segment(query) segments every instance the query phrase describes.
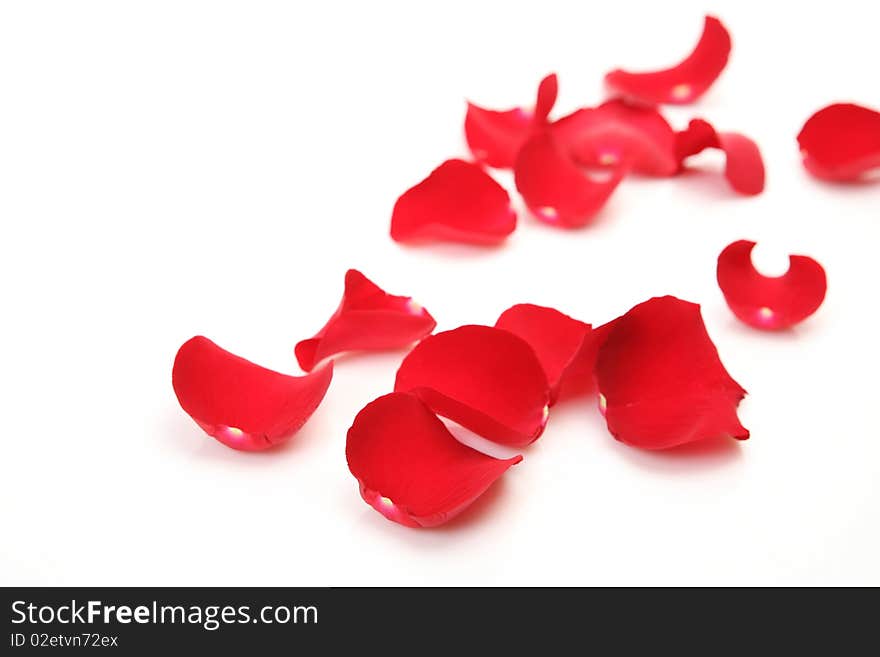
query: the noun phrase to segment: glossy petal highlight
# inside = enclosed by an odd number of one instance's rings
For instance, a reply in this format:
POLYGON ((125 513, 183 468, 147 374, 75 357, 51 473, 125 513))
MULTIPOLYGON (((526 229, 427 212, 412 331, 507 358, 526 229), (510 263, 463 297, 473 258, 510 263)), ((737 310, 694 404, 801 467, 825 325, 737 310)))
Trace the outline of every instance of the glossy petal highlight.
POLYGON ((606 84, 611 90, 628 98, 651 104, 686 104, 693 103, 709 89, 724 69, 729 58, 731 43, 729 32, 717 18, 706 16, 702 34, 696 46, 689 56, 674 67, 653 72, 635 73, 618 69, 607 74, 605 78, 606 84))
POLYGON ((623 177, 623 168, 613 169, 608 176, 600 180, 592 178, 575 164, 571 157, 562 150, 548 131, 533 136, 521 149, 515 164, 515 183, 526 204, 535 216, 546 223, 561 227, 571 228, 583 226, 589 223, 604 205, 623 177))
POLYGON ((438 417, 414 395, 403 393, 391 393, 375 400, 361 410, 347 434, 346 455, 349 468, 359 483, 361 495, 366 502, 388 519, 410 527, 430 527, 442 524, 456 516, 487 490, 508 468, 522 460, 521 456, 502 460, 489 457, 458 442, 438 417))
POLYGON ((568 151, 579 164, 592 167, 625 167, 637 173, 652 176, 670 176, 676 173, 679 165, 676 155, 676 133, 661 114, 655 108, 630 104, 620 99, 613 99, 595 108, 584 108, 558 120, 552 126, 553 135, 562 148, 568 151))
POLYGON ((359 271, 352 269, 346 272, 343 297, 340 305, 322 329, 312 338, 299 342, 294 350, 301 368, 308 372, 325 359, 344 352, 387 350, 403 348, 431 333, 436 325, 434 318, 419 304, 410 297, 390 295, 377 286, 359 271))
POLYGON ((517 447, 529 444, 541 436, 548 417, 549 389, 545 373, 534 351, 525 341, 508 331, 491 327, 470 325, 429 336, 420 342, 404 360, 398 371, 394 390, 400 392, 411 392, 419 397, 436 413, 452 420, 489 440, 517 447))
POLYGON ((327 366, 305 376, 293 377, 264 368, 224 350, 205 337, 197 336, 182 344, 176 356, 172 374, 172 383, 180 405, 204 431, 222 443, 235 449, 247 451, 263 450, 287 440, 302 427, 322 401, 332 379, 332 365, 327 366))
POLYGON ((755 242, 740 240, 727 246, 719 256, 717 266, 717 280, 728 305, 737 317, 746 324, 764 330, 777 330, 791 327, 813 314, 822 305, 827 289, 826 275, 822 266, 809 256, 790 255, 788 272, 778 277, 768 277, 761 274, 754 268, 751 257, 755 242))

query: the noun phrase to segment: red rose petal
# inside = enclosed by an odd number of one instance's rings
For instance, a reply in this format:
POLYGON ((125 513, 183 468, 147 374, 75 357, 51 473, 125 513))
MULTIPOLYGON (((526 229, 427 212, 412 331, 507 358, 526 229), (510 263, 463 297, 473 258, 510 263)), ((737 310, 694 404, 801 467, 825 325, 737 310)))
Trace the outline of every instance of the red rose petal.
POLYGON ((533 132, 546 124, 546 120, 556 101, 558 90, 558 83, 556 74, 550 74, 542 80, 539 86, 534 112, 529 112, 521 108, 516 108, 504 111, 487 110, 469 102, 465 122, 465 132, 468 145, 476 160, 496 168, 511 168, 521 147, 533 132))
POLYGON ((301 368, 308 372, 324 359, 344 352, 358 350, 386 350, 406 347, 431 333, 436 325, 434 318, 410 297, 390 295, 377 286, 357 270, 351 269, 345 274, 345 287, 341 303, 324 327, 312 338, 299 342, 294 349, 301 368))
POLYGON ((224 350, 205 337, 197 336, 182 344, 176 356, 172 374, 172 383, 181 407, 210 435, 231 448, 247 451, 263 450, 285 441, 304 425, 323 399, 332 378, 332 364, 302 377, 288 376, 259 366, 224 350))
MULTIPOLYGON (((518 304, 504 311, 496 322, 495 326, 513 333, 523 339, 532 347, 545 371, 550 387, 550 404, 556 403, 562 389, 578 383, 576 374, 580 372, 579 363, 589 347, 588 343, 592 330, 590 325, 570 317, 554 309, 530 304, 518 304)), ((591 375, 592 366, 588 367, 591 375)))
POLYGON ((595 370, 600 399, 609 430, 619 441, 646 449, 663 449, 690 442, 723 436, 746 439, 750 434, 739 422, 736 409, 746 392, 727 373, 704 326, 698 305, 667 296, 650 300, 636 306, 613 323, 599 351, 595 370))
POLYGON ((618 69, 607 74, 605 80, 610 89, 629 98, 653 104, 687 104, 693 102, 706 92, 726 66, 731 48, 731 40, 728 31, 718 19, 706 15, 703 31, 699 41, 691 54, 679 64, 670 68, 653 72, 633 73, 618 69))
POLYGON ((676 152, 681 163, 688 157, 699 153, 707 148, 716 148, 722 150, 726 156, 725 176, 733 189, 742 195, 755 195, 763 192, 765 181, 765 171, 762 157, 758 146, 749 138, 737 133, 718 133, 711 124, 701 119, 693 119, 686 130, 676 133, 676 152))
POLYGON ((514 230, 517 216, 511 207, 508 193, 478 165, 453 158, 441 164, 427 178, 404 193, 396 202, 391 220, 391 237, 398 242, 416 242, 434 240, 444 240, 476 244, 492 244, 500 242, 514 230))
POLYGON ((541 435, 548 417, 549 389, 545 373, 533 349, 522 339, 505 330, 483 326, 471 325, 429 336, 420 342, 404 360, 397 373, 394 391, 415 393, 435 412, 456 422, 481 436, 499 443, 519 447, 531 443, 541 435))
POLYGON ((849 181, 858 180, 874 169, 880 168, 880 112, 854 104, 834 104, 820 110, 808 119, 797 137, 803 158, 803 163, 809 172, 819 178, 837 181, 849 181))
POLYGON ((429 527, 441 524, 456 516, 487 490, 509 467, 521 461, 521 456, 500 460, 485 455, 458 442, 439 418, 416 397, 405 393, 391 393, 375 400, 361 410, 347 434, 346 457, 350 471, 358 481, 363 499, 388 519, 410 527, 429 527))
POLYGON ((558 146, 549 131, 534 135, 521 149, 515 164, 515 184, 531 212, 539 219, 549 224, 569 228, 582 226, 589 223, 606 202, 623 177, 623 168, 614 169, 606 179, 594 180, 578 167, 558 146))
POLYGON ((679 164, 676 155, 676 133, 661 114, 654 108, 630 104, 620 99, 613 99, 595 108, 581 109, 555 122, 552 127, 553 135, 561 146, 568 150, 576 161, 585 166, 617 167, 623 164, 637 173, 654 176, 670 176, 677 172, 679 164))
POLYGON ((827 285, 825 271, 819 263, 807 256, 791 255, 788 271, 780 277, 767 277, 755 270, 750 256, 756 242, 741 240, 727 246, 718 257, 717 280, 729 307, 740 320, 756 328, 768 330, 784 329, 801 321, 814 313, 824 301, 827 285))

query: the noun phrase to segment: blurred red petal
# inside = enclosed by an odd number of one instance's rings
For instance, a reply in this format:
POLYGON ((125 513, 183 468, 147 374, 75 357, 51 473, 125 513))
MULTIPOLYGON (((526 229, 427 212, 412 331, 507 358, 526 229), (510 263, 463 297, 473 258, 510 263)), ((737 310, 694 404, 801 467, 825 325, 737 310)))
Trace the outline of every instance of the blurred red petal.
POLYGON ((173 387, 182 408, 210 435, 231 448, 247 451, 263 450, 285 441, 303 426, 322 401, 332 378, 332 364, 302 377, 288 376, 259 366, 224 350, 205 337, 197 336, 182 344, 176 356, 172 374, 173 387))
POLYGON ((609 430, 619 441, 644 449, 663 449, 690 442, 724 436, 746 439, 750 434, 739 422, 736 409, 746 392, 727 373, 705 328, 698 305, 667 296, 650 300, 638 305, 612 323, 599 350, 595 370, 600 400, 609 430))
POLYGON ((492 458, 458 442, 439 418, 414 395, 396 392, 380 397, 361 410, 347 434, 346 457, 350 471, 359 482, 361 495, 366 502, 388 519, 410 527, 429 527, 441 524, 456 516, 487 490, 509 467, 521 461, 521 456, 503 460, 492 458))
POLYGON ((819 263, 807 256, 791 255, 789 269, 784 275, 777 277, 767 277, 755 270, 751 257, 755 242, 741 240, 731 244, 723 250, 718 259, 717 270, 718 283, 730 308, 739 319, 755 328, 773 330, 788 328, 813 314, 821 305, 826 294, 827 284, 825 271, 819 263))
POLYGON ((858 180, 874 169, 880 168, 880 112, 854 104, 834 104, 820 110, 808 119, 797 137, 805 166, 810 173, 819 178, 837 181, 849 181, 858 180))
POLYGON ((532 347, 545 371, 550 388, 550 398, 551 404, 556 402, 562 390, 581 383, 576 375, 580 372, 579 363, 588 347, 588 343, 592 330, 590 325, 570 317, 554 309, 530 304, 518 304, 504 311, 496 322, 495 327, 507 330, 523 339, 532 347))
POLYGON ((345 286, 342 300, 338 308, 325 325, 314 337, 300 342, 294 348, 301 369, 308 372, 326 358, 348 351, 386 350, 403 348, 430 334, 436 325, 434 318, 424 308, 409 297, 389 295, 357 270, 351 269, 345 274, 345 286))
POLYGON ((535 129, 543 127, 556 101, 558 90, 558 82, 555 73, 544 78, 539 85, 535 107, 533 112, 518 108, 502 111, 488 110, 469 102, 465 122, 465 133, 468 145, 476 160, 496 168, 512 168, 519 150, 535 129))
POLYGON ((654 108, 630 104, 620 99, 613 99, 595 108, 581 109, 555 122, 552 127, 553 135, 562 148, 566 149, 577 162, 585 166, 601 167, 625 165, 637 173, 653 176, 671 176, 678 170, 678 161, 676 157, 676 134, 662 115, 654 108))
POLYGON ((726 156, 725 176, 732 188, 739 193, 745 195, 756 195, 763 191, 765 183, 765 169, 759 147, 749 138, 737 133, 718 133, 711 124, 701 119, 692 119, 687 129, 676 134, 676 150, 679 161, 683 163, 686 158, 699 153, 708 147, 722 150, 726 156))
POLYGON ((548 416, 549 388, 544 371, 533 349, 522 339, 505 330, 483 326, 471 325, 429 336, 420 342, 404 360, 397 373, 394 391, 415 393, 436 413, 452 420, 485 438, 505 445, 524 446, 536 440, 542 433, 548 416))
POLYGON ((515 184, 531 212, 539 219, 552 225, 570 228, 583 226, 590 222, 606 202, 623 177, 623 167, 611 170, 608 176, 600 180, 594 179, 580 169, 568 155, 564 153, 549 132, 543 132, 532 137, 521 149, 515 164, 515 184))
POLYGON ((396 202, 391 220, 391 237, 398 242, 417 242, 440 240, 478 244, 495 244, 505 239, 516 227, 516 215, 511 207, 508 193, 478 165, 453 158, 441 164, 427 178, 404 193, 396 202))
POLYGON ((728 31, 718 19, 706 15, 703 31, 699 41, 690 55, 676 66, 666 69, 652 72, 634 73, 618 69, 607 74, 605 80, 608 87, 623 96, 651 104, 685 104, 692 103, 705 93, 718 77, 726 66, 731 48, 731 40, 728 31))

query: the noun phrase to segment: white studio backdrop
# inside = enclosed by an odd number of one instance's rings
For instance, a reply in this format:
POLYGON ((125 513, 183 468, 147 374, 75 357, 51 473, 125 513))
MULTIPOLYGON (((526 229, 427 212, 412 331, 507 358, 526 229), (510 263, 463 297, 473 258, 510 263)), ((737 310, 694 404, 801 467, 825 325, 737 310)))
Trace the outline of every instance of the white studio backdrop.
POLYGON ((880 234, 880 185, 831 186, 810 179, 800 165, 795 136, 808 115, 832 101, 849 100, 879 108, 877 3, 647 2, 324 2, 6 2, 0 5, 0 189, 4 446, 0 464, 0 583, 10 585, 880 584, 880 442, 877 427, 877 247, 880 234), (599 325, 653 295, 671 294, 702 304, 706 325, 732 375, 750 391, 740 413, 753 438, 722 449, 649 454, 613 441, 592 401, 554 407, 547 432, 467 516, 445 528, 420 532, 390 523, 362 502, 344 459, 345 432, 360 407, 391 388, 402 353, 347 357, 339 362, 328 395, 306 427, 284 449, 262 454, 236 453, 204 435, 177 405, 169 377, 179 344, 198 333, 265 367, 298 374, 292 346, 321 327, 338 302, 346 268, 356 267, 391 293, 411 295, 429 309, 444 330, 466 323, 490 323, 513 302, 538 302, 599 325), (466 97, 489 108, 530 104, 540 77, 556 70, 562 89, 554 116, 602 100, 602 74, 615 67, 650 69, 674 63, 696 43, 705 13, 717 14, 733 33, 734 49, 726 72, 699 104, 667 112, 676 128, 695 115, 758 141, 769 171, 766 191, 750 199, 728 190, 713 153, 701 161, 707 172, 676 180, 625 180, 592 228, 556 231, 523 214, 506 246, 487 250, 451 246, 401 247, 387 236, 395 198, 447 157, 466 155, 462 131, 466 97), (819 312, 789 334, 760 333, 735 321, 714 282, 715 257, 725 245, 740 237, 759 241, 755 262, 767 273, 781 273, 789 252, 814 256, 828 271, 829 295, 819 312))

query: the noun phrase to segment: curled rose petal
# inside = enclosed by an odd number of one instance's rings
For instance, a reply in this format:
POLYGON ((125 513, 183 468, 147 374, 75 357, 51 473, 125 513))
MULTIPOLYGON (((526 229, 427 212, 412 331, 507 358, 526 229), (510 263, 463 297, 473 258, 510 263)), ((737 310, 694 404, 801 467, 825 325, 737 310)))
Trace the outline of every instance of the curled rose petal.
POLYGON ((549 389, 545 373, 534 351, 525 341, 508 331, 492 327, 470 325, 429 336, 420 342, 404 360, 397 373, 394 391, 415 393, 435 412, 492 441, 517 447, 529 444, 541 436, 548 417, 549 389))
POLYGON ((501 460, 485 455, 458 442, 439 418, 416 397, 406 393, 391 393, 375 400, 359 412, 347 434, 346 457, 350 471, 359 482, 361 495, 367 503, 388 519, 410 527, 431 527, 447 522, 462 511, 481 495, 509 468, 522 460, 521 456, 501 460))
POLYGON ((696 46, 690 55, 676 66, 666 69, 652 72, 634 73, 618 69, 607 74, 605 80, 608 87, 623 96, 651 104, 685 104, 692 103, 705 93, 718 77, 726 66, 731 48, 731 40, 728 31, 717 18, 706 15, 702 34, 696 46))
POLYGON ((508 193, 478 165, 453 158, 441 164, 427 178, 404 193, 396 202, 391 219, 391 237, 398 242, 418 242, 434 240, 443 240, 476 244, 494 244, 504 240, 516 227, 516 215, 511 207, 508 193))
POLYGON ((465 122, 465 133, 468 145, 476 160, 494 168, 511 168, 522 145, 536 129, 542 128, 547 122, 547 118, 556 101, 558 90, 558 82, 555 73, 544 78, 539 86, 535 107, 533 112, 518 108, 503 111, 487 110, 469 102, 465 122))
POLYGON ((172 383, 180 405, 206 433, 232 448, 245 451, 263 450, 285 441, 303 426, 322 401, 332 378, 332 364, 301 377, 288 376, 259 366, 224 350, 205 337, 197 336, 182 344, 176 356, 172 374, 172 383))
POLYGON ((699 153, 708 148, 722 149, 726 157, 725 176, 732 188, 739 193, 745 195, 755 195, 763 192, 765 181, 765 171, 762 157, 758 146, 749 138, 737 133, 718 133, 711 124, 701 119, 692 119, 687 129, 676 134, 676 150, 678 158, 682 165, 686 158, 699 153))
POLYGON ((612 169, 608 176, 601 180, 592 178, 578 167, 574 162, 557 144, 549 131, 534 135, 521 149, 515 164, 515 184, 531 212, 539 219, 549 224, 568 228, 579 227, 589 223, 606 202, 623 177, 623 168, 612 169))
POLYGON ((790 255, 788 272, 779 277, 769 277, 762 275, 754 268, 751 257, 755 242, 740 240, 727 246, 719 256, 717 266, 717 280, 729 307, 740 320, 756 328, 768 330, 776 330, 790 327, 813 314, 823 302, 827 286, 826 275, 822 266, 809 256, 790 255))
POLYGON ((808 119, 797 137, 805 168, 816 177, 836 181, 857 181, 873 170, 880 168, 880 112, 854 104, 845 103, 831 105, 820 110, 808 119))
POLYGON ((580 388, 592 378, 592 362, 588 367, 588 374, 581 376, 584 368, 580 368, 580 361, 587 357, 592 330, 590 325, 570 317, 554 309, 530 304, 518 304, 504 311, 497 320, 495 326, 511 332, 523 339, 532 347, 545 371, 550 388, 550 398, 551 404, 555 403, 563 389, 567 390, 575 386, 580 388))
POLYGON ((301 368, 308 372, 325 359, 344 352, 358 350, 385 350, 403 348, 430 334, 436 325, 434 318, 421 306, 409 297, 389 295, 357 270, 351 269, 345 274, 345 287, 341 303, 324 327, 312 338, 299 342, 294 349, 301 368))
POLYGON ((664 449, 690 442, 723 436, 746 439, 750 433, 740 424, 736 410, 746 391, 728 375, 704 326, 698 305, 667 296, 650 300, 638 305, 613 322, 598 352, 595 371, 602 409, 610 432, 621 442, 645 449, 664 449))
POLYGON ((621 99, 612 99, 595 108, 584 108, 558 120, 552 126, 553 135, 561 146, 568 151, 577 162, 585 166, 602 167, 617 167, 624 165, 636 173, 653 176, 671 176, 677 172, 679 165, 676 155, 676 134, 664 117, 654 108, 630 104, 621 99))

